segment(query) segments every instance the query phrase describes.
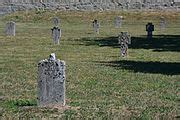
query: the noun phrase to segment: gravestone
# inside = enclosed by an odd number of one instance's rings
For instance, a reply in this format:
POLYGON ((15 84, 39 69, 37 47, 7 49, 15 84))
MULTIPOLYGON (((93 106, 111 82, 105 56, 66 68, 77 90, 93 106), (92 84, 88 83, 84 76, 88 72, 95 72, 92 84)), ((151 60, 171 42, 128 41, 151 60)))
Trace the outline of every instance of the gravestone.
POLYGON ((54 27, 51 29, 52 33, 52 39, 54 44, 59 44, 61 35, 61 29, 57 28, 59 27, 54 27))
POLYGON ((38 105, 41 106, 56 105, 56 104, 64 106, 65 104, 65 62, 58 59, 57 60, 54 53, 52 53, 49 57, 48 59, 43 60, 38 63, 38 99, 37 97, 38 105))
POLYGON ((93 22, 93 29, 96 34, 99 34, 99 29, 100 25, 98 21, 95 19, 93 22))
POLYGON ((160 27, 160 31, 161 30, 165 29, 166 22, 164 17, 161 17, 160 20, 160 24, 159 22, 160 27))
POLYGON ((5 31, 6 35, 11 36, 15 36, 16 25, 15 22, 11 21, 12 22, 8 22, 6 25, 6 27, 5 31))
POLYGON ((116 18, 115 16, 114 23, 115 28, 121 28, 122 24, 122 20, 123 16, 117 16, 116 18))
POLYGON ((60 21, 59 20, 57 17, 53 17, 55 18, 52 18, 52 22, 55 27, 57 27, 58 26, 60 21))
POLYGON ((59 44, 60 39, 61 35, 61 29, 58 27, 59 23, 59 19, 57 17, 53 17, 55 18, 52 18, 52 22, 54 26, 51 30, 52 31, 52 35, 53 43, 55 44, 59 44))
POLYGON ((154 25, 152 23, 148 23, 146 26, 147 35, 147 39, 150 40, 152 39, 152 35, 154 34, 152 34, 154 30, 154 25))
POLYGON ((118 35, 118 39, 120 46, 120 54, 122 57, 126 57, 128 52, 128 44, 131 44, 131 36, 127 33, 129 32, 121 32, 119 36, 118 35))

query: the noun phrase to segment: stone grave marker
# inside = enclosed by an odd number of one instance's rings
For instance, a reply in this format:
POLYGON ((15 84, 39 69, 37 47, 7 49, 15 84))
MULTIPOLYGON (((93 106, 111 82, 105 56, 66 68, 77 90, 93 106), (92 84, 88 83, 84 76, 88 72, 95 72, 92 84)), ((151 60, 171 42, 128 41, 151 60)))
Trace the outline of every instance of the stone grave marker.
POLYGON ((59 44, 61 35, 61 29, 57 28, 59 27, 54 27, 51 29, 52 33, 52 39, 54 44, 59 44))
POLYGON ((129 32, 121 32, 119 36, 118 35, 118 39, 120 46, 120 54, 122 57, 126 57, 128 53, 128 44, 131 44, 131 36, 127 33, 129 32))
POLYGON ((52 32, 52 39, 54 44, 59 44, 60 39, 61 35, 61 29, 58 27, 59 23, 59 19, 57 17, 53 17, 55 18, 52 18, 52 22, 54 26, 51 30, 52 32))
POLYGON ((152 34, 154 30, 154 25, 152 23, 148 23, 146 26, 147 35, 147 39, 150 40, 152 39, 152 35, 154 34, 152 34))
POLYGON ((161 17, 160 20, 160 24, 159 22, 160 27, 160 31, 161 30, 165 29, 166 23, 166 22, 164 17, 161 17))
POLYGON ((93 29, 96 34, 99 34, 100 22, 99 24, 98 20, 95 19, 93 22, 93 29))
POLYGON ((59 24, 60 20, 56 17, 54 17, 53 19, 52 17, 52 22, 55 27, 57 27, 59 24))
POLYGON ((37 87, 38 91, 38 99, 37 97, 38 105, 41 106, 56 105, 60 105, 64 106, 65 104, 65 62, 58 59, 57 60, 54 53, 52 53, 49 57, 48 59, 42 60, 38 63, 38 81, 37 79, 38 85, 37 87))
POLYGON ((6 26, 5 31, 6 35, 11 36, 15 36, 16 26, 15 22, 11 21, 7 23, 6 26))
POLYGON ((116 18, 115 16, 114 23, 115 28, 121 28, 122 24, 122 22, 123 16, 117 16, 116 18))

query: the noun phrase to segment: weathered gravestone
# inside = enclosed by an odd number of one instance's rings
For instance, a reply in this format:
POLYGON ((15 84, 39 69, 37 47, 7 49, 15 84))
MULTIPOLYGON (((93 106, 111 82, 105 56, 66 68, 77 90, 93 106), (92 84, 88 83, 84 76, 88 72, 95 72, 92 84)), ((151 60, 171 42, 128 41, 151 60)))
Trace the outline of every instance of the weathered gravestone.
POLYGON ((121 32, 119 36, 118 35, 118 39, 120 46, 120 53, 122 57, 126 57, 127 56, 128 48, 128 44, 131 44, 131 36, 127 33, 129 32, 121 32))
POLYGON ((53 43, 55 44, 59 44, 60 39, 61 35, 61 29, 57 28, 59 27, 54 27, 50 30, 52 31, 52 35, 53 43))
POLYGON ((60 20, 56 17, 54 17, 53 19, 52 17, 52 23, 55 24, 53 25, 57 27, 59 24, 60 20))
POLYGON ((11 21, 12 22, 8 22, 6 25, 6 27, 5 31, 6 35, 11 36, 15 36, 16 25, 15 22, 11 21))
POLYGON ((164 17, 161 17, 160 20, 160 24, 159 22, 160 27, 160 31, 161 30, 165 29, 166 22, 164 17))
POLYGON ((114 23, 115 28, 121 28, 122 24, 122 20, 123 16, 117 16, 116 18, 115 16, 114 23))
POLYGON ((59 44, 60 39, 61 35, 61 30, 58 26, 59 23, 59 19, 55 17, 56 18, 52 18, 52 22, 54 25, 55 26, 51 29, 52 33, 52 39, 54 44, 59 44))
POLYGON ((52 53, 49 57, 49 59, 47 59, 43 60, 38 63, 38 98, 38 105, 41 106, 56 105, 56 104, 64 106, 65 104, 65 62, 58 59, 57 60, 54 53, 52 53))
POLYGON ((99 30, 100 26, 99 22, 95 19, 93 22, 93 29, 96 34, 99 34, 99 30))
POLYGON ((150 40, 152 39, 152 35, 154 34, 152 34, 154 30, 154 25, 152 23, 148 23, 146 26, 147 35, 147 39, 150 40))

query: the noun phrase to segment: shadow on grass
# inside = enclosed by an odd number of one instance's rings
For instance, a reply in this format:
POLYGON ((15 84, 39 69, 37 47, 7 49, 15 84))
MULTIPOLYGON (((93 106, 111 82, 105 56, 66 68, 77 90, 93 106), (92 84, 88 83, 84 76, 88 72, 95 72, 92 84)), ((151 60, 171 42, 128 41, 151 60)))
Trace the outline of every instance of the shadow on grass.
POLYGON ((103 65, 113 67, 117 69, 122 69, 131 70, 135 72, 150 73, 156 74, 173 75, 180 75, 180 63, 160 62, 153 62, 149 61, 151 62, 137 61, 132 61, 120 60, 122 61, 117 61, 101 62, 97 62, 103 65))
POLYGON ((174 51, 179 52, 180 50, 180 35, 158 35, 154 36, 152 40, 147 40, 146 37, 147 36, 135 37, 130 38, 132 39, 132 43, 129 48, 138 49, 153 49, 153 51, 161 52, 166 51, 174 51))
MULTIPOLYGON (((180 35, 157 35, 152 37, 154 38, 152 40, 148 40, 147 41, 146 36, 135 37, 131 37, 132 42, 130 46, 129 44, 129 48, 136 49, 153 49, 153 51, 161 52, 166 51, 174 51, 179 52, 180 50, 180 35)), ((77 40, 81 42, 81 45, 91 46, 92 45, 96 45, 100 47, 110 47, 117 48, 119 47, 118 42, 118 37, 114 37, 100 38, 94 38, 88 37, 90 38, 83 38, 79 40, 77 40)))
POLYGON ((81 42, 80 46, 81 45, 89 46, 94 45, 92 46, 96 45, 100 47, 118 47, 119 46, 118 43, 118 38, 116 37, 109 37, 105 38, 99 37, 101 38, 90 37, 86 37, 88 38, 83 38, 79 40, 77 40, 81 42))

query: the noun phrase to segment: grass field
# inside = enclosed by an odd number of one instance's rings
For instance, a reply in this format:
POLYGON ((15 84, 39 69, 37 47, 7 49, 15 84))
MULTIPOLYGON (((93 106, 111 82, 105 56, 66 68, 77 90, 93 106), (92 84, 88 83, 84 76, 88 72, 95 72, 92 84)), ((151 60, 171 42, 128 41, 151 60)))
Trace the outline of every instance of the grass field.
POLYGON ((149 119, 179 119, 179 114, 178 105, 180 94, 178 84, 180 81, 180 13, 172 12, 115 12, 111 11, 101 12, 41 12, 30 11, 28 12, 19 12, 1 17, 0 24, 0 83, 0 116, 25 117, 37 116, 41 117, 50 116, 48 117, 64 116, 84 118, 89 118, 98 117, 106 119, 122 117, 122 119, 140 119, 144 120, 149 119), (50 53, 55 53, 56 57, 66 62, 66 100, 68 108, 63 110, 56 108, 38 108, 36 102, 37 94, 37 65, 39 61, 48 57, 50 53), (129 53, 127 58, 121 58, 119 54, 119 49, 117 37, 120 31, 128 31, 132 37, 132 43, 129 47, 129 53), (51 18, 57 15, 61 20, 62 38, 59 45, 52 45, 51 32, 52 25, 51 18), (16 37, 8 37, 4 35, 5 22, 12 20, 16 21, 16 37), (152 41, 146 40, 146 36, 145 26, 148 22, 152 22, 155 26, 154 36, 152 41), (113 23, 113 18, 118 15, 124 16, 123 24, 121 29, 114 28, 113 23), (91 24, 94 19, 98 19, 101 25, 100 34, 96 35, 93 33, 91 24), (160 31, 159 27, 159 20, 161 16, 165 17, 167 21, 166 30, 160 31))

